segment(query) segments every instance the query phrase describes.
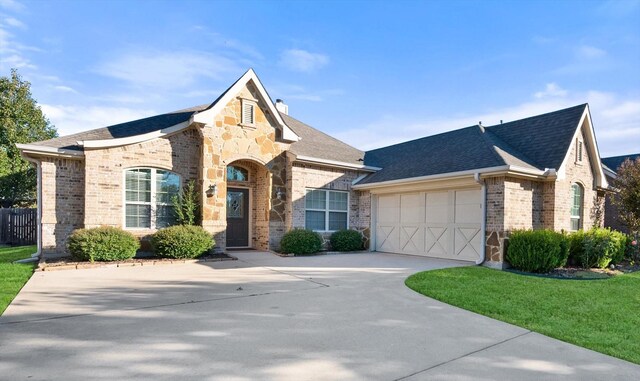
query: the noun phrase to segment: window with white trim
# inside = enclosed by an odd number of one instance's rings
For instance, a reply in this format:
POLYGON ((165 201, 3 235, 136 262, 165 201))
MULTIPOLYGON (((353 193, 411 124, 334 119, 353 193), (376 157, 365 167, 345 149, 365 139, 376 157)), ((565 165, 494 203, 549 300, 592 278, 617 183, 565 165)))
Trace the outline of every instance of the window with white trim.
POLYGON ((251 126, 255 125, 255 111, 256 103, 248 100, 242 99, 242 107, 241 124, 251 126))
POLYGON ((318 189, 308 189, 306 193, 305 202, 305 228, 317 231, 336 231, 348 228, 348 192, 318 189))
POLYGON ((584 193, 583 188, 580 184, 574 183, 571 187, 571 195, 570 224, 570 228, 573 232, 579 230, 582 226, 583 201, 583 197, 584 193))
POLYGON ((175 216, 172 198, 179 195, 180 187, 180 177, 173 172, 152 168, 137 168, 125 170, 125 228, 147 228, 154 229, 166 227, 175 224, 175 216))

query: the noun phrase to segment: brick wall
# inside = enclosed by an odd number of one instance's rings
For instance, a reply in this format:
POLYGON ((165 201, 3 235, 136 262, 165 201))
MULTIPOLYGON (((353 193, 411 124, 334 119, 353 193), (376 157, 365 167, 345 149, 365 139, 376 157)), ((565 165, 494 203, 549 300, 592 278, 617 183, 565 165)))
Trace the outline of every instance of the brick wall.
MULTIPOLYGON (((124 189, 124 171, 129 168, 142 167, 150 167, 169 170, 179 175, 183 184, 191 180, 197 180, 199 172, 199 160, 201 141, 196 129, 188 129, 171 136, 133 145, 104 149, 85 150, 85 211, 84 224, 87 229, 103 225, 123 227, 124 215, 123 193, 124 189)), ((134 234, 141 237, 151 234, 156 230, 149 229, 128 229, 134 234)))
POLYGON ((64 254, 66 239, 73 230, 83 227, 84 219, 84 164, 83 160, 48 158, 42 158, 40 163, 42 196, 40 205, 42 216, 41 222, 42 226, 42 252, 45 257, 50 257, 64 254))
MULTIPOLYGON (((337 190, 349 192, 349 228, 360 231, 365 235, 367 245, 370 234, 370 195, 368 191, 357 191, 352 189, 352 182, 363 173, 353 170, 346 170, 299 163, 290 164, 291 174, 288 185, 291 190, 292 198, 290 223, 292 228, 305 228, 305 200, 306 190, 310 188, 337 190)), ((329 248, 326 243, 332 232, 320 232, 325 240, 325 248, 329 248)))
MULTIPOLYGON (((486 206, 487 210, 486 221, 486 260, 497 263, 504 261, 505 249, 505 240, 513 229, 552 229, 557 231, 570 229, 570 211, 572 204, 571 184, 580 183, 584 188, 582 225, 586 230, 594 224, 595 218, 594 208, 596 202, 603 203, 603 195, 598 193, 594 188, 594 176, 585 146, 583 150, 583 159, 581 163, 576 163, 576 141, 571 146, 564 173, 560 173, 555 181, 540 181, 510 177, 497 177, 485 179, 487 194, 486 206)), ((579 134, 580 138, 584 143, 584 138, 579 134)))
MULTIPOLYGON (((576 162, 576 143, 574 139, 571 146, 564 173, 559 175, 559 179, 555 183, 555 203, 553 223, 553 229, 558 230, 570 230, 570 213, 572 197, 571 189, 571 185, 575 183, 582 184, 584 191, 582 221, 582 228, 587 229, 591 228, 594 223, 593 209, 596 201, 601 197, 595 189, 594 176, 591 165, 591 159, 587 153, 586 147, 583 148, 583 160, 579 163, 576 162)), ((581 132, 578 137, 585 143, 584 135, 581 132)))

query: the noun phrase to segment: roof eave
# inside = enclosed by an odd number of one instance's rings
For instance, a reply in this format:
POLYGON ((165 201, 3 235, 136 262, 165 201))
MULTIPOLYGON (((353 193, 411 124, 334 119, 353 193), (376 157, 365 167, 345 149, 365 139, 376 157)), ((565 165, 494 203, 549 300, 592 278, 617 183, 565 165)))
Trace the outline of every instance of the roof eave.
POLYGON ((84 157, 84 152, 82 151, 70 150, 52 147, 30 144, 16 144, 16 147, 20 150, 22 154, 33 156, 33 155, 57 157, 74 158, 84 157))
POLYGON ((174 134, 183 130, 190 126, 190 121, 185 121, 169 127, 143 134, 123 138, 96 140, 89 140, 77 141, 78 145, 85 148, 108 148, 140 143, 174 134))
POLYGON ((370 166, 344 162, 325 159, 317 158, 301 155, 294 155, 296 156, 292 159, 296 162, 313 164, 317 164, 327 166, 338 168, 360 170, 358 171, 375 172, 381 170, 382 168, 370 166))
POLYGON ((490 167, 461 171, 407 178, 391 180, 379 182, 362 184, 355 184, 353 189, 372 189, 391 186, 407 185, 419 183, 428 183, 434 181, 453 180, 466 177, 473 177, 477 174, 483 177, 489 177, 501 175, 506 175, 536 179, 541 180, 551 180, 556 178, 556 173, 554 169, 548 169, 544 171, 514 166, 505 165, 503 166, 490 167))

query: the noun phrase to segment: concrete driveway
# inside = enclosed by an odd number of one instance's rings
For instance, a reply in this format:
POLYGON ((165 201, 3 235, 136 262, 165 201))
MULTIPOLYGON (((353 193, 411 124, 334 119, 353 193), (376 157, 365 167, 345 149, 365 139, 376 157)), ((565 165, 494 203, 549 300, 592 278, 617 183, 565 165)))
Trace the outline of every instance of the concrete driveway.
POLYGON ((283 258, 268 253, 238 252, 239 261, 127 268, 112 268, 36 273, 0 320, 0 379, 5 380, 320 380, 566 380, 628 380, 640 378, 638 366, 431 300, 406 288, 404 279, 416 271, 463 265, 457 262, 387 254, 363 254, 283 258))

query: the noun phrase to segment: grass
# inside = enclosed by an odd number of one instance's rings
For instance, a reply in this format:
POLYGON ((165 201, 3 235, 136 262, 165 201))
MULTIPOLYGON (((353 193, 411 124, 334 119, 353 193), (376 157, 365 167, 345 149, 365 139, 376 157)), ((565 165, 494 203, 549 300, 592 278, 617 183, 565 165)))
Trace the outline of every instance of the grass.
POLYGON ((15 264, 11 262, 21 259, 29 258, 32 254, 36 252, 36 246, 23 246, 21 247, 4 247, 0 248, 0 315, 2 314, 24 285, 29 279, 33 273, 35 263, 21 264, 15 264))
POLYGON ((555 338, 635 363, 640 365, 640 272, 621 275, 604 280, 568 280, 544 278, 517 274, 480 267, 463 267, 422 272, 410 276, 406 281, 406 285, 417 292, 449 304, 522 327, 555 338))

